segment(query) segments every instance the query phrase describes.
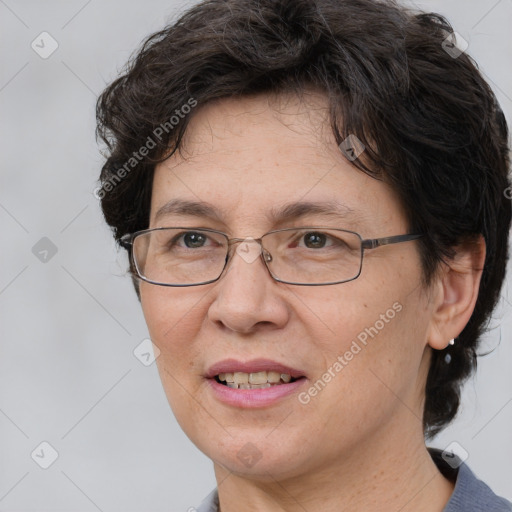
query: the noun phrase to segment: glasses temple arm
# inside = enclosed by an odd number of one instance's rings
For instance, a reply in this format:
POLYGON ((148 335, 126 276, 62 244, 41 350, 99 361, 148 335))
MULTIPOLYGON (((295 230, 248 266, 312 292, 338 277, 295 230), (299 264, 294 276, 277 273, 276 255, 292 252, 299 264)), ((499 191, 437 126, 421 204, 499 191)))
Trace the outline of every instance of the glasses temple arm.
POLYGON ((372 249, 377 247, 409 241, 415 240, 425 235, 421 234, 406 234, 404 235, 399 235, 374 239, 370 239, 362 240, 362 245, 363 249, 372 249))
POLYGON ((133 238, 132 234, 126 234, 119 238, 118 242, 122 247, 126 249, 130 249, 132 247, 133 243, 133 238))

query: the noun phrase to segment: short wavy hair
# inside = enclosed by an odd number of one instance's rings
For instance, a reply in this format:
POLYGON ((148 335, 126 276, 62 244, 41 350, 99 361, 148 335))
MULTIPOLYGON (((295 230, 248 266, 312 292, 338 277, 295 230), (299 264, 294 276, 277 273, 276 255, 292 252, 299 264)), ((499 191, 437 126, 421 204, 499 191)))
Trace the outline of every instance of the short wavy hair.
POLYGON ((190 9, 172 24, 149 37, 127 65, 121 76, 104 90, 97 102, 97 135, 106 145, 107 159, 101 171, 99 195, 104 216, 116 238, 148 227, 154 166, 179 150, 190 118, 198 108, 215 99, 265 93, 300 93, 311 87, 324 92, 328 100, 330 125, 339 144, 350 134, 356 135, 366 147, 364 162, 359 159, 353 162, 360 170, 391 185, 405 209, 411 231, 427 234, 418 241, 425 285, 430 284, 441 262, 449 260, 458 244, 481 233, 486 241, 486 260, 475 310, 454 346, 442 351, 433 350, 427 381, 423 420, 425 437, 433 437, 455 417, 459 406, 461 386, 476 367, 477 347, 497 303, 506 270, 511 212, 507 123, 493 93, 470 57, 451 45, 453 30, 448 21, 438 14, 409 10, 391 1, 359 0, 206 0, 190 9), (184 105, 197 105, 191 113, 184 105))

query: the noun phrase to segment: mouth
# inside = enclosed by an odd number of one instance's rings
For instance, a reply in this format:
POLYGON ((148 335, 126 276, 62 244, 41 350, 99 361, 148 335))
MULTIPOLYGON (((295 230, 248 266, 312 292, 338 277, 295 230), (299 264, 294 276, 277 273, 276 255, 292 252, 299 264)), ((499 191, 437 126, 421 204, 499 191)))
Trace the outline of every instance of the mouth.
POLYGON ((293 377, 287 373, 281 373, 277 371, 268 371, 265 370, 261 371, 248 373, 244 372, 234 372, 220 373, 214 377, 217 382, 230 388, 235 389, 262 389, 287 384, 294 382, 299 379, 293 377))
POLYGON ((308 381, 304 371, 267 359, 257 359, 246 362, 230 359, 221 361, 211 366, 205 375, 206 379, 210 382, 212 391, 217 398, 226 404, 237 407, 260 407, 269 406, 296 393, 308 381))

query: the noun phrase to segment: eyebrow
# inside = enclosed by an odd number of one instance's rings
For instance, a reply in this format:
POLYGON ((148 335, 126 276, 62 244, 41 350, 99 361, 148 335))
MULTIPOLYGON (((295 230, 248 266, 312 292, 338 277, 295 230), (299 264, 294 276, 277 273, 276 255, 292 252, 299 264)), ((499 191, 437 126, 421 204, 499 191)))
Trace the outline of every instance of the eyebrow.
POLYGON ((208 203, 202 202, 178 199, 174 199, 169 201, 160 208, 158 210, 155 215, 155 221, 165 216, 176 215, 200 217, 209 217, 220 221, 220 215, 217 211, 217 209, 208 203))
MULTIPOLYGON (((277 224, 296 219, 313 214, 321 215, 337 219, 349 217, 354 213, 354 210, 343 204, 337 201, 312 202, 304 201, 289 203, 279 207, 273 207, 267 215, 269 221, 277 224)), ((209 203, 200 201, 194 201, 179 199, 172 199, 157 210, 155 217, 155 222, 163 217, 173 215, 209 218, 221 221, 223 216, 221 211, 209 203)))
POLYGON ((347 217, 354 213, 354 210, 343 204, 336 201, 314 202, 300 202, 296 202, 287 204, 278 208, 276 207, 272 208, 269 217, 269 219, 277 223, 281 223, 287 221, 292 220, 313 214, 321 215, 338 219, 347 217))

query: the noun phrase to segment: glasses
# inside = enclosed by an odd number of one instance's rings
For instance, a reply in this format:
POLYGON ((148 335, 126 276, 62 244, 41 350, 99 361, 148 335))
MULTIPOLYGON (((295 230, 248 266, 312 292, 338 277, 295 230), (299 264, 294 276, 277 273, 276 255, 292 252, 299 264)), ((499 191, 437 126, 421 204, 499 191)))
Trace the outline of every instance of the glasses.
POLYGON ((165 227, 144 230, 125 235, 120 240, 121 245, 130 250, 132 265, 141 279, 154 285, 181 287, 202 285, 212 283, 219 279, 227 266, 234 244, 240 244, 235 251, 250 264, 260 257, 274 280, 287 284, 310 286, 338 284, 354 280, 361 274, 364 251, 387 245, 419 239, 423 234, 406 234, 374 239, 363 239, 358 233, 346 230, 318 227, 287 228, 271 231, 259 238, 230 238, 223 232, 205 228, 165 227))

